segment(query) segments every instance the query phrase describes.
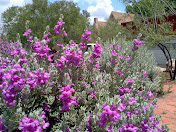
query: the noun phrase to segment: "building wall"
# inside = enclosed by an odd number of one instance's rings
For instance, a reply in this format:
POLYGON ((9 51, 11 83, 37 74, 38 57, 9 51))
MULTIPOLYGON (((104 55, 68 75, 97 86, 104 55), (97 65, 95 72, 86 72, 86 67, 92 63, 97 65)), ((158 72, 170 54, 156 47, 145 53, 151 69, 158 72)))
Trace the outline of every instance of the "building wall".
MULTIPOLYGON (((153 53, 156 60, 157 64, 161 65, 165 65, 167 60, 166 59, 165 55, 164 54, 160 48, 159 47, 156 47, 148 49, 153 53)), ((167 41, 165 44, 169 51, 172 59, 175 59, 176 57, 176 40, 169 40, 171 41, 167 41)))
MULTIPOLYGON (((155 49, 150 49, 150 50, 154 55, 155 58, 158 65, 165 65, 167 60, 166 59, 166 58, 163 52, 161 51, 163 50, 157 49, 159 50, 155 49)), ((170 50, 171 58, 176 58, 176 50, 170 50)))

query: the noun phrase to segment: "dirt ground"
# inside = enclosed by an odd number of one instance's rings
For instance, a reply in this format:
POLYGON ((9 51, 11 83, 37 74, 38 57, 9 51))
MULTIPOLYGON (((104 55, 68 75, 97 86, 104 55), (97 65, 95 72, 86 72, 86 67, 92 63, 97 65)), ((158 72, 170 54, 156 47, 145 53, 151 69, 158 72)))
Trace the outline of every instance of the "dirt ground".
POLYGON ((163 124, 168 124, 169 129, 170 128, 169 132, 176 132, 176 81, 171 81, 167 78, 166 78, 163 83, 164 85, 163 84, 163 89, 165 93, 163 96, 157 97, 158 99, 158 103, 157 101, 158 108, 155 108, 154 110, 154 114, 157 115, 161 115, 160 124, 160 125, 163 124))

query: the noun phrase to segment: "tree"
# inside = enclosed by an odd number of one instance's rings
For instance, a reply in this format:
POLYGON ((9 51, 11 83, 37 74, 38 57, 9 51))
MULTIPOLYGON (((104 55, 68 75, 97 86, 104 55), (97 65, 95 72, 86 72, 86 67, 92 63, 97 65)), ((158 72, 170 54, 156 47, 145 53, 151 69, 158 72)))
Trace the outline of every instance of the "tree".
MULTIPOLYGON (((80 40, 80 37, 86 28, 89 23, 88 24, 88 19, 90 16, 88 12, 84 10, 83 13, 80 13, 80 9, 76 4, 71 1, 64 1, 66 0, 60 1, 56 1, 53 3, 49 3, 48 0, 33 0, 33 4, 28 4, 22 7, 15 6, 11 7, 2 14, 2 18, 4 25, 4 32, 6 32, 9 40, 16 41, 16 33, 20 33, 21 40, 24 44, 25 43, 25 39, 26 38, 21 35, 26 31, 25 24, 28 19, 29 21, 29 28, 32 29, 32 35, 37 37, 41 39, 43 34, 41 33, 46 30, 46 26, 49 25, 51 34, 55 34, 53 30, 54 27, 61 16, 62 13, 63 15, 63 21, 65 21, 65 23, 64 27, 69 37, 65 38, 64 37, 64 42, 68 44, 69 40, 74 40, 77 44, 80 40)), ((58 38, 56 34, 51 40, 50 45, 50 47, 52 47, 54 43, 58 42, 58 38)))
POLYGON ((102 27, 100 27, 102 26, 98 27, 98 29, 94 27, 93 31, 92 29, 93 34, 92 32, 93 36, 92 34, 93 40, 93 42, 97 41, 97 38, 100 37, 102 41, 105 41, 103 42, 107 41, 107 40, 112 38, 119 34, 121 34, 121 38, 123 34, 123 38, 124 37, 129 40, 130 39, 131 41, 132 37, 131 33, 133 32, 131 28, 128 28, 128 32, 127 33, 127 28, 125 29, 121 24, 120 26, 118 22, 120 21, 117 19, 107 19, 107 23, 106 26, 102 27))
POLYGON ((150 0, 123 0, 127 5, 126 7, 126 11, 127 13, 131 13, 135 14, 144 15, 149 17, 150 15, 150 18, 153 14, 153 12, 157 12, 155 11, 165 14, 169 14, 171 13, 171 9, 170 11, 169 6, 172 6, 174 8, 176 6, 176 2, 172 0, 167 1, 165 0, 154 0, 156 1, 150 0))
POLYGON ((126 10, 128 13, 132 13, 135 14, 134 24, 136 25, 138 32, 142 33, 146 42, 147 43, 151 44, 155 44, 155 42, 163 42, 170 38, 168 37, 164 37, 176 33, 171 30, 172 24, 169 22, 165 21, 166 19, 169 15, 174 13, 174 6, 172 6, 175 2, 171 0, 172 1, 160 0, 154 0, 156 1, 150 0, 122 0, 127 6, 126 5, 126 10))

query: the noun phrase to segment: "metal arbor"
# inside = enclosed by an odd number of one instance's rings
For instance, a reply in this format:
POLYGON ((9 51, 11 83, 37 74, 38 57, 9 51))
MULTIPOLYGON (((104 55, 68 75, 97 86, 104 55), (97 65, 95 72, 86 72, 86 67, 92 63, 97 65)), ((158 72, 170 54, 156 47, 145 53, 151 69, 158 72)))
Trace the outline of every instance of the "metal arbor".
POLYGON ((173 65, 172 66, 173 62, 172 64, 172 59, 169 51, 166 46, 161 43, 156 43, 156 44, 163 52, 166 58, 168 63, 168 67, 170 75, 170 79, 173 80, 175 80, 176 70, 176 61, 175 59, 175 64, 174 73, 172 73, 172 69, 173 65))

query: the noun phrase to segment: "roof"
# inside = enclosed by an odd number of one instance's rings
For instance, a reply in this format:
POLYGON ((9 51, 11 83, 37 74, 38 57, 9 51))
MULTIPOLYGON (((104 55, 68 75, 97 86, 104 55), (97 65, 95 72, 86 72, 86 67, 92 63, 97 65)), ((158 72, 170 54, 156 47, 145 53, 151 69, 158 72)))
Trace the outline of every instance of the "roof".
MULTIPOLYGON (((126 13, 112 11, 109 18, 119 19, 118 20, 120 21, 118 22, 120 26, 122 24, 124 23, 128 23, 133 21, 135 15, 134 14, 126 13)), ((94 18, 94 24, 95 28, 102 27, 106 26, 107 22, 99 21, 98 22, 98 18, 94 18)))
POLYGON ((112 18, 119 19, 119 24, 123 23, 132 22, 135 15, 134 14, 126 13, 118 12, 112 11, 109 18, 112 18))

